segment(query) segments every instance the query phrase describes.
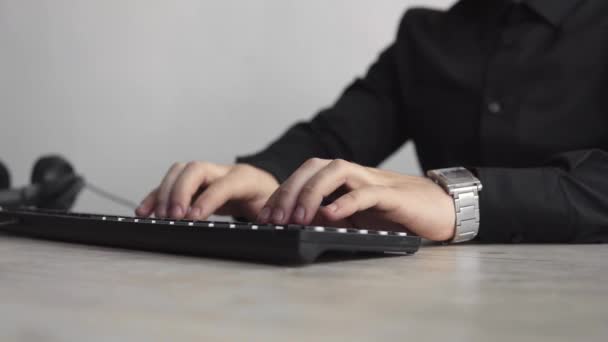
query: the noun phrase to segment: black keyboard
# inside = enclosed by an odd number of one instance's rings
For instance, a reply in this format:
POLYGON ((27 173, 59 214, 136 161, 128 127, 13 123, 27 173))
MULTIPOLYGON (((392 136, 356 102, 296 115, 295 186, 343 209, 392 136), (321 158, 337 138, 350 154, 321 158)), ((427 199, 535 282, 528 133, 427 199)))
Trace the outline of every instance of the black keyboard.
POLYGON ((414 236, 409 236, 405 233, 374 230, 288 225, 258 225, 253 223, 196 221, 143 218, 21 209, 9 211, 0 209, 0 230, 15 234, 38 238, 132 249, 191 255, 251 260, 264 262, 292 264, 313 262, 321 255, 327 252, 413 254, 419 249, 421 238, 414 236))

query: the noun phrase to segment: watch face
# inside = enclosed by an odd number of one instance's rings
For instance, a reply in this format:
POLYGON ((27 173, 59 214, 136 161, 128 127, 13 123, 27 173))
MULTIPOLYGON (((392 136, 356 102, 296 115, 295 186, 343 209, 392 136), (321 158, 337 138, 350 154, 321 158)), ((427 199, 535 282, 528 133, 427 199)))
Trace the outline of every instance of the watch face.
POLYGON ((444 170, 441 174, 448 180, 449 184, 454 184, 467 183, 471 182, 472 178, 472 176, 471 172, 466 169, 458 168, 454 169, 444 170))

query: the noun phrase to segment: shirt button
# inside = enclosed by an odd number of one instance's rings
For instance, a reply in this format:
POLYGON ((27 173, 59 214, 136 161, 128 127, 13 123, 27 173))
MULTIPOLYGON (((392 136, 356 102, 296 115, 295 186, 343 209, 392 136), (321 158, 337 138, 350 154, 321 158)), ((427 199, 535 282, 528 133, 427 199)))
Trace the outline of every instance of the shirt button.
POLYGON ((502 106, 499 102, 495 101, 490 101, 488 105, 488 109, 489 113, 494 114, 500 114, 502 111, 502 106))

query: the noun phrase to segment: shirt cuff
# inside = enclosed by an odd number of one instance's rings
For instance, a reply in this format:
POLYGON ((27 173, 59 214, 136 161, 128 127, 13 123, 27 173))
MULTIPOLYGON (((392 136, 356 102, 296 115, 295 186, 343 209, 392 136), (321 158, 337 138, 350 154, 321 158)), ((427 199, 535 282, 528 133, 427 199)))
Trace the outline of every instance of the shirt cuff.
POLYGON ((559 173, 553 168, 524 168, 520 169, 502 168, 474 168, 483 186, 483 190, 479 193, 480 203, 480 226, 477 239, 483 242, 508 243, 531 242, 567 242, 573 238, 574 233, 564 195, 561 191, 559 173))

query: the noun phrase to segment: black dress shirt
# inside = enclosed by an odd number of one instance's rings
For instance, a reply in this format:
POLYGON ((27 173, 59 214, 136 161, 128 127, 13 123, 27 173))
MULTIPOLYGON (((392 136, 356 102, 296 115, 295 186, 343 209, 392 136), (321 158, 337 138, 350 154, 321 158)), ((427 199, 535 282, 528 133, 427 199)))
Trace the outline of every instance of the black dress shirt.
POLYGON ((408 140, 414 141, 423 170, 465 165, 476 172, 484 187, 480 195, 480 228, 478 239, 487 242, 608 242, 608 0, 540 0, 518 1, 462 0, 446 11, 417 8, 407 11, 402 20, 395 42, 384 51, 365 77, 350 85, 335 104, 307 122, 298 123, 261 153, 237 159, 267 170, 280 181, 284 180, 308 158, 317 157, 333 159, 340 158, 368 166, 376 166, 408 140))

